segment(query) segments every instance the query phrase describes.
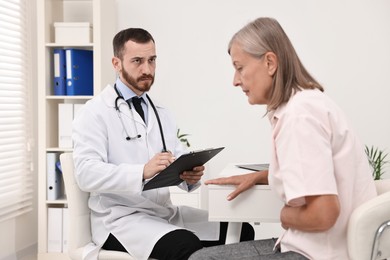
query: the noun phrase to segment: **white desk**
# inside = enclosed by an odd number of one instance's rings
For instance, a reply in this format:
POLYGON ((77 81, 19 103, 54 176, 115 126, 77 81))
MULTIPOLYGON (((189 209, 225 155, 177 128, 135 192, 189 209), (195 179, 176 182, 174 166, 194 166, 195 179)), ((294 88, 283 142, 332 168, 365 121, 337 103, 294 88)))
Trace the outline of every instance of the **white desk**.
MULTIPOLYGON (((280 211, 284 203, 282 203, 273 191, 271 191, 268 185, 257 185, 243 193, 242 193, 232 201, 228 201, 226 198, 235 188, 235 186, 227 185, 207 185, 208 191, 208 199, 209 221, 222 221, 229 222, 226 240, 226 244, 238 242, 240 237, 242 222, 267 222, 276 223, 280 222, 280 211)), ((247 170, 236 167, 235 164, 230 164, 221 172, 220 177, 243 174, 251 172, 250 170, 247 170)))

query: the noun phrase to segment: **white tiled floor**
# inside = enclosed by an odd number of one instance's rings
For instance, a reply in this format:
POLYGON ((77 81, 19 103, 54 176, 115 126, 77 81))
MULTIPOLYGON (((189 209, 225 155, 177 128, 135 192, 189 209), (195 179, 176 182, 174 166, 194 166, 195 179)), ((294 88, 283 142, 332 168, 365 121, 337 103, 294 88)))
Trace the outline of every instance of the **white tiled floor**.
POLYGON ((32 245, 24 250, 23 250, 18 253, 17 252, 16 260, 37 260, 37 245, 35 244, 36 245, 32 245))
POLYGON ((34 255, 30 255, 19 258, 18 260, 37 260, 37 256, 35 253, 34 255))

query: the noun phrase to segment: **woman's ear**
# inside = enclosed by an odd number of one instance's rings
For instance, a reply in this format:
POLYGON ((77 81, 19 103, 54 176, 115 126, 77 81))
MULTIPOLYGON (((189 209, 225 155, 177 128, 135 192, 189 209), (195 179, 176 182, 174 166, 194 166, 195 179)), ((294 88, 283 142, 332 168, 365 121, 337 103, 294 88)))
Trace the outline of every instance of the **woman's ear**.
POLYGON ((122 69, 121 67, 121 63, 119 58, 117 57, 113 57, 112 59, 112 63, 114 68, 118 74, 119 74, 122 69))
POLYGON ((267 64, 268 70, 269 75, 272 76, 274 75, 277 69, 278 65, 278 59, 275 53, 271 52, 267 52, 265 55, 265 60, 267 64))

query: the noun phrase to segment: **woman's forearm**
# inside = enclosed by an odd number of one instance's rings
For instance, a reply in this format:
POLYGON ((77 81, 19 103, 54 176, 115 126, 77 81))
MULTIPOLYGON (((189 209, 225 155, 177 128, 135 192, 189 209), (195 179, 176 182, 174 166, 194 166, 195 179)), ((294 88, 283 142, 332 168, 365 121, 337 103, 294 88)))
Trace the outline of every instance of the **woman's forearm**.
POLYGON ((306 197, 306 204, 302 206, 298 207, 284 206, 281 212, 281 220, 282 226, 286 229, 290 228, 308 232, 318 232, 327 230, 331 228, 335 223, 339 215, 340 211, 340 207, 337 195, 321 195, 319 196, 310 196, 306 197))
POLYGON ((266 170, 264 171, 256 172, 256 184, 268 184, 268 170, 266 170))

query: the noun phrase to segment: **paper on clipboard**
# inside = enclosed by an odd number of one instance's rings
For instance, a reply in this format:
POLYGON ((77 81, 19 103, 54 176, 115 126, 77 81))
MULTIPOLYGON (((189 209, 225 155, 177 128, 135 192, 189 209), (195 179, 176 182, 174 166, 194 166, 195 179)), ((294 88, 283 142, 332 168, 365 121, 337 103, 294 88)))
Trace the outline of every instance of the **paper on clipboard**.
POLYGON ((147 182, 144 186, 143 191, 157 188, 171 186, 175 186, 179 184, 184 181, 180 177, 180 175, 183 171, 192 170, 194 167, 203 165, 221 151, 225 147, 221 147, 217 148, 211 148, 197 151, 193 151, 182 155, 178 158, 171 164, 165 169, 158 174, 147 182))

